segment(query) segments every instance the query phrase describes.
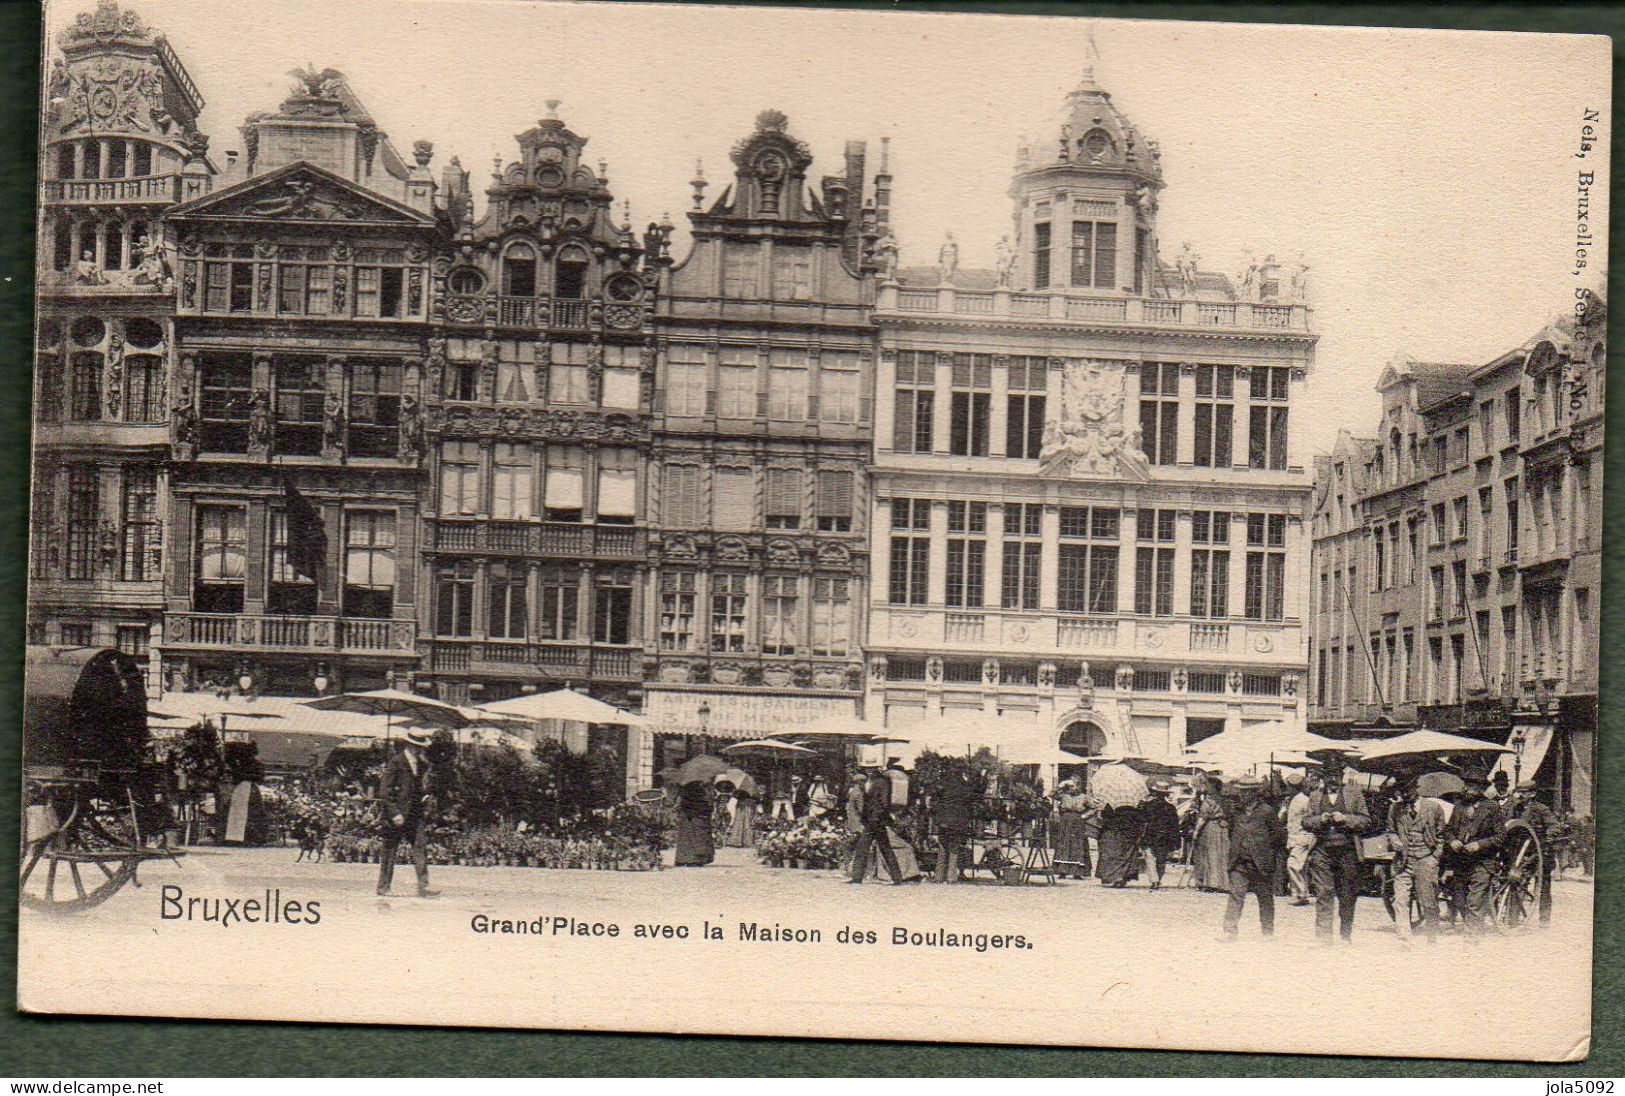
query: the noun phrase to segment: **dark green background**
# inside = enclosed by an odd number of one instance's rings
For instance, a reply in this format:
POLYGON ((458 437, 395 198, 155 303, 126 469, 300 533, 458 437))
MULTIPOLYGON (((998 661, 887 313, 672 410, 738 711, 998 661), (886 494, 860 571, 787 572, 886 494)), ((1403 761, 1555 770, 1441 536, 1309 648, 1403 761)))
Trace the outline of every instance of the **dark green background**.
MULTIPOLYGON (((1625 602, 1618 563, 1625 533, 1605 537, 1603 624, 1599 823, 1593 1052, 1587 1064, 1563 1067, 1431 1061, 727 1038, 565 1034, 474 1030, 25 1017, 0 1006, 0 1076, 34 1077, 290 1075, 975 1075, 1512 1076, 1581 1078, 1625 1075, 1621 1017, 1625 1014, 1618 845, 1622 827, 1622 760, 1610 739, 1622 707, 1611 695, 1625 602)), ((24 618, 35 148, 40 12, 31 0, 0 0, 0 653, 0 759, 16 765, 24 618)), ((850 7, 1373 25, 1625 34, 1625 5, 1504 6, 1245 4, 937 4, 844 4, 850 7)), ((9 858, 0 874, 0 951, 5 993, 14 995, 16 942, 15 866, 9 858)), ((1625 517, 1625 446, 1616 438, 1606 456, 1606 518, 1610 527, 1625 517)), ((18 780, 0 779, 0 848, 17 848, 18 780)), ((1517 1011, 1517 985, 1484 985, 1480 1007, 1517 1011)), ((1453 230, 1447 181, 1441 180, 1440 230, 1453 230)), ((1373 948, 1370 962, 1390 978, 1397 956, 1373 948)), ((1608 418, 1625 420, 1625 390, 1615 389, 1608 418)), ((888 965, 877 977, 906 977, 906 967, 888 965)), ((1611 236, 1615 255, 1625 255, 1620 245, 1620 217, 1611 236)), ((116 978, 121 957, 106 955, 108 975, 116 978)), ((1517 73, 1507 73, 1506 94, 1518 95, 1517 73)), ((1619 47, 1616 42, 1615 99, 1619 100, 1619 47)), ((1350 185, 1360 186, 1357 166, 1351 165, 1350 185)), ((1339 993, 1361 993, 1358 985, 1337 987, 1339 993)))

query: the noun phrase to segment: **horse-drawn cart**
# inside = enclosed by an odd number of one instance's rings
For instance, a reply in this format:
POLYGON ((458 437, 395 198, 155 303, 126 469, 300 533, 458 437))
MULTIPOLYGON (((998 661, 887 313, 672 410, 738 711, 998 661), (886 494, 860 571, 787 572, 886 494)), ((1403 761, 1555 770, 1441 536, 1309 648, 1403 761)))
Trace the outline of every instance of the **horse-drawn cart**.
POLYGON ((19 884, 20 901, 26 907, 54 912, 80 911, 99 905, 129 883, 139 884, 137 870, 144 861, 177 855, 166 849, 149 847, 148 837, 165 826, 161 775, 147 761, 148 730, 146 701, 139 668, 130 657, 109 648, 30 646, 27 651, 24 721, 25 820, 19 884))

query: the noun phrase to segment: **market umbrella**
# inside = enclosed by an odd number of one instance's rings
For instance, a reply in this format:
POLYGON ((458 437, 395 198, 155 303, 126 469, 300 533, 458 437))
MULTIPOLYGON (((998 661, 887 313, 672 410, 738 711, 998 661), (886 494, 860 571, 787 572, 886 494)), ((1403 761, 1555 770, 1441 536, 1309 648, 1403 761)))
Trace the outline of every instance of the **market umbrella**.
POLYGON ((552 691, 516 697, 480 706, 481 711, 503 716, 533 720, 558 720, 594 724, 611 724, 639 727, 644 725, 643 717, 570 689, 560 689, 552 691))
POLYGON ((1442 771, 1435 771, 1424 774, 1417 780, 1417 792, 1419 796, 1438 798, 1451 794, 1462 794, 1465 790, 1465 784, 1461 777, 1453 773, 1442 771))
POLYGON ((713 779, 713 783, 727 782, 748 796, 759 799, 761 795, 760 786, 754 778, 739 768, 730 768, 725 771, 716 775, 713 779))
POLYGON ((999 755, 1000 760, 1016 765, 1081 765, 1087 762, 1087 758, 1058 747, 1041 743, 1020 743, 1000 750, 999 755))
POLYGON ((1090 775, 1088 793, 1108 806, 1121 807, 1137 805, 1147 797, 1148 787, 1143 776, 1125 764, 1116 763, 1103 766, 1090 775))
POLYGON ((389 740, 392 720, 397 716, 405 716, 416 722, 429 726, 452 728, 462 727, 469 722, 462 710, 453 705, 396 689, 385 689, 353 693, 342 693, 305 702, 309 707, 320 710, 332 710, 385 716, 385 740, 389 740))
POLYGON ((1506 747, 1492 742, 1430 730, 1417 730, 1385 740, 1362 743, 1359 756, 1353 762, 1360 768, 1376 771, 1389 771, 1457 755, 1478 755, 1484 757, 1508 752, 1506 747))
POLYGON ((840 740, 875 741, 879 740, 904 741, 897 730, 855 715, 847 716, 827 716, 804 725, 783 728, 779 735, 784 738, 798 740, 840 740))
POLYGON ((722 747, 721 753, 737 756, 759 756, 773 758, 815 756, 817 752, 807 747, 773 739, 763 739, 738 742, 722 747))
POLYGON ((709 754, 701 754, 686 761, 681 765, 661 773, 668 784, 682 784, 713 781, 715 777, 730 770, 732 766, 722 758, 709 754))

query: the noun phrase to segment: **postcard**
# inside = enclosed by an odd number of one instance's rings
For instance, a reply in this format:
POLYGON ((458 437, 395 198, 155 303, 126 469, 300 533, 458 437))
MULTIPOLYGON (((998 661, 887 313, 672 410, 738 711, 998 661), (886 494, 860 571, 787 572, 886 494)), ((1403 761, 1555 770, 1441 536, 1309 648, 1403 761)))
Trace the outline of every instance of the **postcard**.
POLYGON ((199 0, 50 0, 43 48, 18 1006, 30 1012, 1572 1061, 1590 1049, 1612 46, 1601 36, 678 5, 422 0, 221 5, 199 0))

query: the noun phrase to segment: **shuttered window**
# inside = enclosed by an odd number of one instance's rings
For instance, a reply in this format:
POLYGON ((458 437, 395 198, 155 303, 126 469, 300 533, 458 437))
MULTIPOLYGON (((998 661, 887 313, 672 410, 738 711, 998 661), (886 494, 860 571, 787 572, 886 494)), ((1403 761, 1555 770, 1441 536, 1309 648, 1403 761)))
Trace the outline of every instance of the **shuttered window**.
POLYGON ((799 529, 801 524, 802 504, 802 471, 797 469, 772 468, 767 470, 766 485, 766 524, 769 529, 799 529))
POLYGON ((746 531, 751 529, 754 523, 754 476, 749 468, 717 468, 714 473, 713 510, 713 525, 715 529, 731 531, 746 531))
POLYGON ((817 476, 815 509, 818 529, 822 531, 846 532, 851 530, 853 475, 850 471, 820 471, 817 476))
POLYGON ((692 465, 667 464, 665 468, 662 505, 664 524, 672 528, 685 529, 701 528, 705 523, 702 506, 701 485, 702 468, 692 465))

